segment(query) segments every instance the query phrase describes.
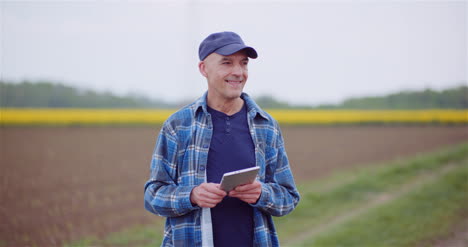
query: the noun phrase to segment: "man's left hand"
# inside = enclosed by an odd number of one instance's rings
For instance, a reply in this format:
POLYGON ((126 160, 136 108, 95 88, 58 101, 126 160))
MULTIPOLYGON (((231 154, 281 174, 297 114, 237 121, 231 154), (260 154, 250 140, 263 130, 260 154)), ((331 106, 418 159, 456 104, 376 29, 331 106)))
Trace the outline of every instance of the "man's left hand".
POLYGON ((236 188, 230 191, 228 195, 231 197, 234 197, 239 199, 247 203, 251 204, 255 204, 258 200, 261 194, 262 190, 262 186, 260 182, 256 180, 253 183, 244 185, 237 186, 236 188))

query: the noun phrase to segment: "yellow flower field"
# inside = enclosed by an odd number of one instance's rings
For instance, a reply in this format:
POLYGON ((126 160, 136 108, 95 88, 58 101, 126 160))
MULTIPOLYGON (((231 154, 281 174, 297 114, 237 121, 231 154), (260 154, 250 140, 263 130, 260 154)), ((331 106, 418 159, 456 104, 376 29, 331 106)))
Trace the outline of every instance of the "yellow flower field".
POLYGON ((468 123, 468 110, 271 110, 270 112, 280 123, 297 124, 321 124, 344 123, 468 123))
MULTIPOLYGON (((177 109, 73 109, 37 108, 32 109, 22 108, 0 108, 0 125, 116 125, 123 124, 127 125, 140 124, 161 124, 177 109)), ((271 109, 267 111, 282 124, 344 124, 367 123, 431 123, 454 124, 468 124, 468 110, 309 110, 271 109)))
POLYGON ((0 110, 1 125, 76 125, 88 125, 129 124, 160 124, 164 122, 166 118, 170 116, 175 110, 158 110, 136 109, 82 109, 70 108, 66 109, 44 108, 32 109, 8 108, 0 110))

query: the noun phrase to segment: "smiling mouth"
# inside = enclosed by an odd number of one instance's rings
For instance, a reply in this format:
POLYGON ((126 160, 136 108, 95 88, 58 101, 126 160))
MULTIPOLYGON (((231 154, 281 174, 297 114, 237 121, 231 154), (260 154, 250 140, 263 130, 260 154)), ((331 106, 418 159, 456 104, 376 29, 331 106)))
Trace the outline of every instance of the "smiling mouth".
POLYGON ((226 80, 224 81, 230 84, 239 84, 243 82, 240 80, 226 80))

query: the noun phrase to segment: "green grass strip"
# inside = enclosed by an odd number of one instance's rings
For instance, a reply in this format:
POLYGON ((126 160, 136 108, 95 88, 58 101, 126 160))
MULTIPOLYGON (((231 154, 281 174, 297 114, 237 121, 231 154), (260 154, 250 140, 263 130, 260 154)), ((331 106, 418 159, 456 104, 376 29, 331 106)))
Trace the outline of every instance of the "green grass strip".
POLYGON ((464 165, 457 168, 433 182, 419 189, 389 203, 371 210, 367 214, 339 226, 333 231, 323 236, 319 236, 314 239, 305 242, 302 246, 345 246, 349 247, 356 246, 362 247, 369 246, 389 246, 393 247, 408 246, 415 246, 423 240, 447 234, 451 226, 457 222, 457 215, 461 209, 468 208, 468 164, 464 162, 464 165))
MULTIPOLYGON (((414 179, 419 175, 438 169, 450 163, 456 163, 468 157, 468 144, 463 144, 449 149, 424 155, 414 158, 372 167, 362 168, 353 172, 347 172, 353 176, 343 180, 347 181, 343 183, 339 180, 335 180, 336 185, 334 187, 333 182, 327 181, 327 187, 331 187, 331 189, 321 189, 319 184, 313 183, 299 187, 302 198, 297 208, 290 214, 284 217, 274 218, 277 227, 281 242, 288 242, 296 237, 298 233, 304 232, 304 229, 309 229, 326 223, 332 218, 337 215, 365 204, 369 199, 379 195, 379 194, 397 189, 401 185, 414 179), (314 186, 317 188, 310 188, 307 186, 314 186)), ((344 176, 336 176, 336 178, 344 179, 344 176)))

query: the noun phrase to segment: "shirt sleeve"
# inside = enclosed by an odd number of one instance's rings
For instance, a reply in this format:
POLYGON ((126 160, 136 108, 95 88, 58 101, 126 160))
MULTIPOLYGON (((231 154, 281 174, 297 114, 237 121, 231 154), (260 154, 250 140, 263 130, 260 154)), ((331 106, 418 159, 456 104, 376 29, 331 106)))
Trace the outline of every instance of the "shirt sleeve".
POLYGON ((150 212, 165 217, 174 217, 184 215, 200 207, 193 206, 190 200, 190 195, 194 186, 183 186, 177 184, 177 156, 178 146, 177 137, 174 131, 168 125, 164 125, 160 133, 152 156, 151 167, 151 173, 150 178, 145 185, 145 196, 144 194, 145 208, 150 212))
POLYGON ((283 216, 291 212, 297 205, 300 199, 300 195, 297 190, 291 170, 281 134, 279 134, 278 145, 274 148, 274 152, 276 152, 276 158, 268 165, 275 168, 273 169, 266 169, 266 173, 272 173, 265 176, 272 178, 262 183, 262 193, 257 203, 251 205, 273 216, 283 216))

